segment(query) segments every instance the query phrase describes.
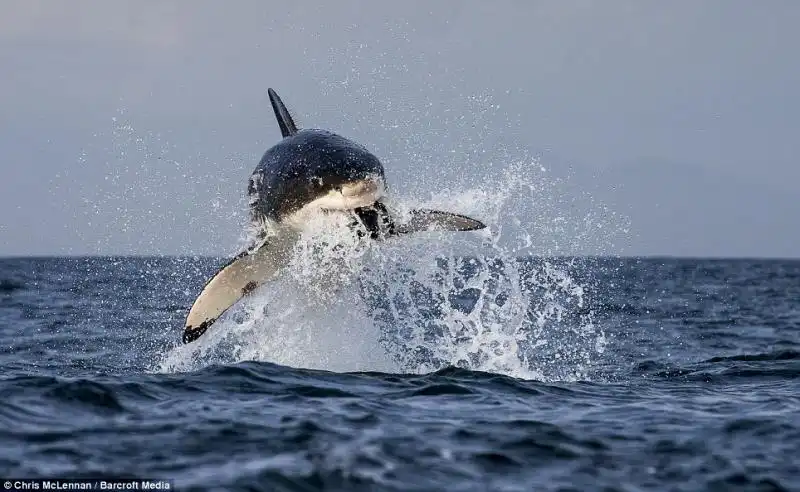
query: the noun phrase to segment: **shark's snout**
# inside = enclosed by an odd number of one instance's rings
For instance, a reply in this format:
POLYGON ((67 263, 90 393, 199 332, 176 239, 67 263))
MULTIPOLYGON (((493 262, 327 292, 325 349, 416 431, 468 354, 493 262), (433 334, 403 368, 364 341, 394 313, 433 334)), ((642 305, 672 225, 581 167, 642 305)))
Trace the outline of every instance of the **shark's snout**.
POLYGON ((321 204, 323 208, 336 209, 352 209, 371 205, 384 196, 384 183, 382 179, 377 177, 369 177, 355 181, 344 183, 328 195, 328 199, 321 204))
POLYGON ((344 198, 355 198, 367 195, 374 196, 382 194, 383 186, 383 180, 379 177, 369 177, 353 182, 344 184, 338 189, 344 198))

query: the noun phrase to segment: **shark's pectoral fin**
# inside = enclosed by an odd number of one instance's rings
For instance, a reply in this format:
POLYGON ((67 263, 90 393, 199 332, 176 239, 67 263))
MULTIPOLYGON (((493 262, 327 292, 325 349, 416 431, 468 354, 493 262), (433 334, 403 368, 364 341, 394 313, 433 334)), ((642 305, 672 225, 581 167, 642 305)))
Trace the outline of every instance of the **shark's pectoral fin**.
POLYGON ((426 209, 414 209, 410 210, 407 217, 399 217, 389 211, 385 204, 379 201, 368 207, 359 208, 355 210, 356 216, 372 239, 378 239, 416 232, 433 231, 470 231, 486 228, 485 224, 479 221, 463 215, 443 211, 426 209))
POLYGON ((486 227, 484 223, 466 216, 444 211, 424 209, 412 209, 409 214, 409 219, 403 222, 394 222, 394 234, 405 234, 409 233, 435 230, 442 231, 469 231, 482 229, 486 227))
POLYGON ((226 311, 240 299, 249 294, 265 282, 275 277, 285 259, 286 246, 285 242, 268 241, 256 249, 236 256, 218 271, 205 286, 195 301, 188 314, 182 339, 184 343, 192 342, 198 338, 226 311))

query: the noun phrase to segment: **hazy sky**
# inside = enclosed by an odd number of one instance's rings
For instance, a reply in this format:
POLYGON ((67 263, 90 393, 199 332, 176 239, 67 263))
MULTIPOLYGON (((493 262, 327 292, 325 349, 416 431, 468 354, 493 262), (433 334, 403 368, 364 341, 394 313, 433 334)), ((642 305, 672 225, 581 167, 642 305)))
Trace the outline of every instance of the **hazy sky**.
POLYGON ((563 177, 575 194, 591 194, 598 209, 625 219, 586 241, 586 252, 715 256, 800 256, 800 1, 580 1, 292 2, 242 1, 60 1, 3 0, 0 9, 0 255, 89 254, 225 254, 234 250, 243 224, 246 181, 264 150, 280 138, 266 95, 267 86, 276 88, 302 125, 329 128, 364 143, 384 160, 389 180, 397 190, 427 196, 441 188, 468 189, 502 171, 505 162, 538 160, 551 176, 563 177))

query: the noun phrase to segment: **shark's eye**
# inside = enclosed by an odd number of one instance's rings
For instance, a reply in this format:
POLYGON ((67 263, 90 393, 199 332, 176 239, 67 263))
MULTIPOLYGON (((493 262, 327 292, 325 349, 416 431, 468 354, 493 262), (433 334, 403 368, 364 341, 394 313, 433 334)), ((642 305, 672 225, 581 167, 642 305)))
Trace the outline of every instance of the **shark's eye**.
POLYGON ((323 181, 321 177, 316 176, 314 177, 309 178, 309 181, 311 185, 317 188, 321 188, 323 185, 323 181))

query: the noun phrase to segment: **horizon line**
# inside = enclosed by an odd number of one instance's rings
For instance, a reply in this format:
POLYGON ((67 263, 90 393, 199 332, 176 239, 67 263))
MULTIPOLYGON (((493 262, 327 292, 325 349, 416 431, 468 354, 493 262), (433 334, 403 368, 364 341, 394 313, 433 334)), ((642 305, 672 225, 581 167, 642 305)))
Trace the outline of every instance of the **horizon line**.
MULTIPOLYGON (((710 255, 694 255, 650 254, 637 255, 615 254, 532 254, 515 256, 515 258, 527 257, 531 258, 600 259, 647 260, 705 260, 728 261, 732 260, 739 261, 800 261, 800 255, 794 256, 710 255)), ((81 254, 74 255, 39 254, 35 255, 0 255, 0 261, 7 260, 36 260, 59 259, 176 259, 182 258, 203 259, 228 259, 229 255, 219 254, 81 254)), ((467 257, 471 255, 458 255, 467 257)))

